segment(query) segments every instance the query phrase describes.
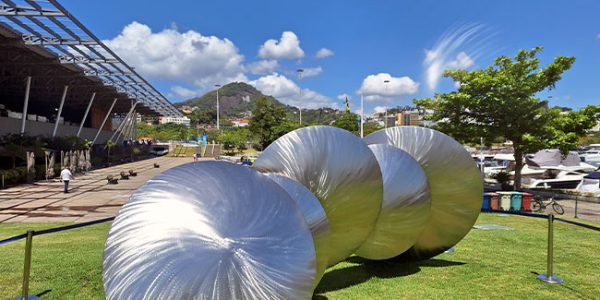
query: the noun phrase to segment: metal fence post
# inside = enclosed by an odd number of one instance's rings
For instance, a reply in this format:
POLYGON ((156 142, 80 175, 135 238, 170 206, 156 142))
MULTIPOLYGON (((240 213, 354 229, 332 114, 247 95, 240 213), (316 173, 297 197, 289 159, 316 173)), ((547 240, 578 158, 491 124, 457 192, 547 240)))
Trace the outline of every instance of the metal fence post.
POLYGON ((579 196, 575 197, 575 207, 574 218, 578 218, 578 197, 579 196))
POLYGON ((32 242, 34 234, 34 230, 28 230, 27 233, 25 251, 24 266, 23 277, 22 292, 21 297, 16 298, 15 300, 19 299, 20 300, 36 300, 40 298, 35 295, 29 295, 29 281, 31 264, 32 246, 32 242))
POLYGON ((559 284, 565 281, 561 277, 553 275, 553 233, 554 215, 549 213, 548 218, 548 239, 547 262, 547 274, 543 274, 536 276, 540 280, 549 283, 554 283, 559 284))

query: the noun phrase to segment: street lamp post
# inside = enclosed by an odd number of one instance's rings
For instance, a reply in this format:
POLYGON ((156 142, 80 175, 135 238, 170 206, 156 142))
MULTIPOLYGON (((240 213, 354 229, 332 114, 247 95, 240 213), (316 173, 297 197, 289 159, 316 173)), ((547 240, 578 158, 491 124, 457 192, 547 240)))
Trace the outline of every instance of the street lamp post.
POLYGON ((361 92, 361 112, 360 129, 360 135, 362 139, 364 136, 363 123, 364 125, 364 114, 363 95, 361 92))
MULTIPOLYGON (((297 73, 299 80, 299 84, 301 81, 304 70, 300 68, 301 69, 297 69, 297 73)), ((299 123, 301 126, 302 122, 302 116, 301 105, 299 104, 298 108, 299 110, 299 123)), ((303 87, 299 86, 299 102, 300 104, 302 100, 302 88, 303 87)))
MULTIPOLYGON (((387 128, 388 119, 387 110, 387 105, 384 105, 385 112, 384 123, 384 128, 387 128)), ((385 91, 384 94, 388 93, 387 92, 388 84, 390 81, 388 80, 384 80, 385 91)))
POLYGON ((220 84, 216 84, 214 85, 217 89, 216 95, 217 93, 216 101, 217 119, 217 130, 220 130, 220 120, 219 103, 219 90, 221 86, 220 84))

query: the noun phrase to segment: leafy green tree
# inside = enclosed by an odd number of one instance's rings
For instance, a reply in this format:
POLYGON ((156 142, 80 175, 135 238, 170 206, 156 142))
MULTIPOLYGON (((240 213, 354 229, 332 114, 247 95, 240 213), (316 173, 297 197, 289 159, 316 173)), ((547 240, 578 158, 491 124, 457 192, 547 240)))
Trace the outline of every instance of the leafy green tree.
POLYGON ((273 140, 275 140, 284 135, 290 132, 299 128, 303 127, 304 126, 296 122, 284 121, 283 122, 279 124, 274 126, 273 129, 272 136, 273 140))
POLYGON ((239 128, 237 129, 227 130, 223 132, 220 136, 221 143, 223 144, 223 147, 226 151, 226 153, 231 154, 240 153, 247 148, 247 143, 250 136, 250 131, 245 128, 239 128))
POLYGON ((333 126, 341 128, 351 132, 354 134, 359 134, 359 129, 360 131, 358 120, 360 120, 360 118, 357 114, 351 113, 345 113, 339 116, 339 118, 333 122, 333 126))
POLYGON ((273 101, 269 101, 266 97, 262 97, 257 100, 254 108, 252 112, 252 117, 249 124, 249 129, 256 137, 262 149, 265 149, 269 144, 275 140, 276 136, 274 132, 274 127, 282 123, 284 120, 286 113, 284 108, 276 105, 273 101))
POLYGON ((482 136, 488 141, 493 141, 500 137, 512 141, 516 163, 515 172, 515 188, 520 189, 524 153, 551 146, 556 146, 564 150, 571 145, 572 135, 579 135, 579 129, 587 126, 588 122, 581 122, 579 113, 560 120, 552 120, 557 117, 556 110, 547 110, 547 103, 535 97, 538 92, 552 88, 561 79, 561 75, 572 66, 576 58, 560 56, 544 68, 540 68, 540 62, 536 55, 543 47, 537 47, 529 51, 522 50, 513 58, 502 56, 495 59, 494 65, 481 70, 470 71, 460 70, 446 70, 443 76, 450 77, 459 84, 458 90, 450 93, 436 94, 434 99, 414 100, 416 105, 435 110, 433 119, 439 121, 438 129, 463 142, 475 142, 482 136), (569 137, 561 140, 560 136, 569 137))

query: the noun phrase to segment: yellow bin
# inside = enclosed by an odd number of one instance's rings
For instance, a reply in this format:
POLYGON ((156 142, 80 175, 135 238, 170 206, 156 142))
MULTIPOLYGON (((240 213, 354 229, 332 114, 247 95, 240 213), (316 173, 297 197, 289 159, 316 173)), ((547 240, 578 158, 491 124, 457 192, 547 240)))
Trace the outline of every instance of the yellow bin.
POLYGON ((511 207, 511 200, 512 192, 497 192, 499 195, 500 209, 505 211, 509 211, 511 207))

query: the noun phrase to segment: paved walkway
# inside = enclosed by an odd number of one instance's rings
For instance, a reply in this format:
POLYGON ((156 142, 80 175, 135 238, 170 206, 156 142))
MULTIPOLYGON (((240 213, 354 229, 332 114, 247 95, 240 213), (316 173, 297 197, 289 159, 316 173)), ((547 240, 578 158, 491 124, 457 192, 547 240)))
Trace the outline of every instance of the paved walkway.
POLYGON ((0 191, 0 223, 48 223, 71 222, 83 222, 115 216, 121 207, 133 192, 151 178, 168 169, 192 161, 191 158, 160 157, 92 171, 84 175, 75 176, 75 179, 70 182, 70 193, 63 193, 63 184, 57 180, 41 181, 31 184, 20 185, 0 191), (106 175, 114 175, 119 178, 118 174, 122 171, 127 171, 131 169, 136 170, 138 175, 127 180, 119 180, 118 184, 107 184, 106 175), (155 162, 159 164, 161 168, 154 168, 155 162))

